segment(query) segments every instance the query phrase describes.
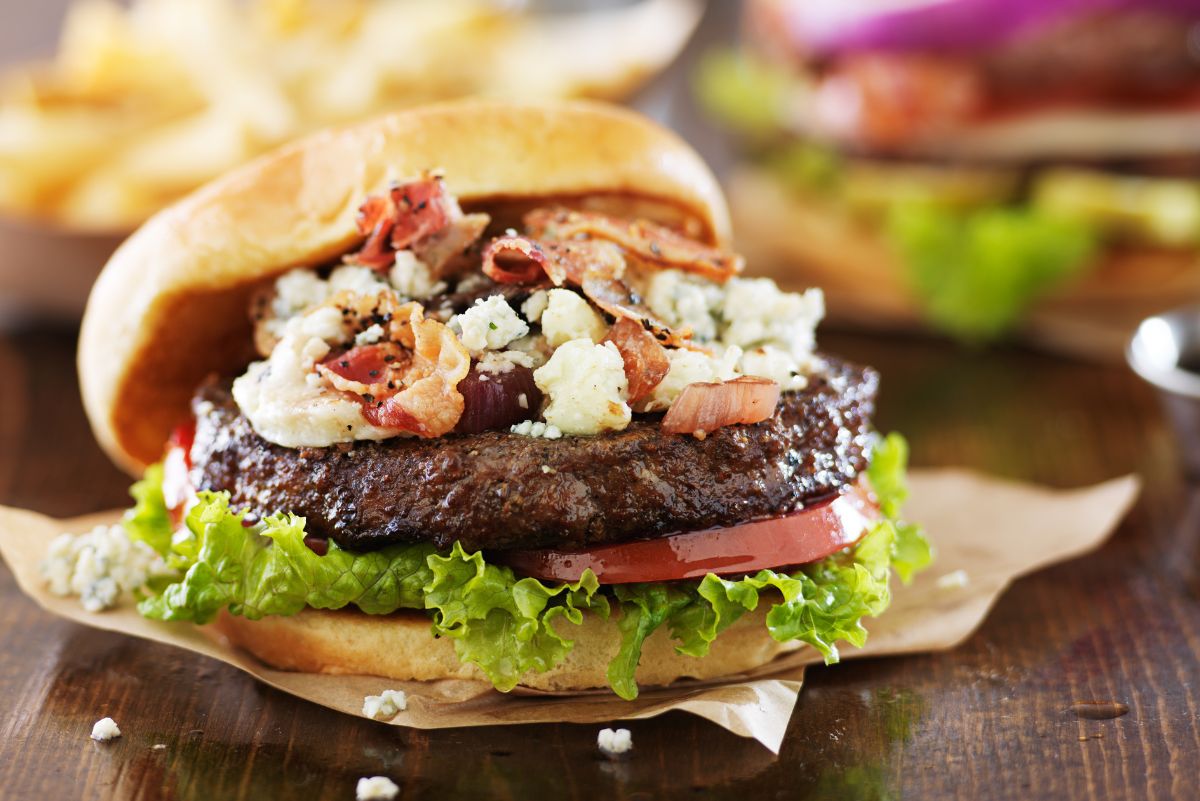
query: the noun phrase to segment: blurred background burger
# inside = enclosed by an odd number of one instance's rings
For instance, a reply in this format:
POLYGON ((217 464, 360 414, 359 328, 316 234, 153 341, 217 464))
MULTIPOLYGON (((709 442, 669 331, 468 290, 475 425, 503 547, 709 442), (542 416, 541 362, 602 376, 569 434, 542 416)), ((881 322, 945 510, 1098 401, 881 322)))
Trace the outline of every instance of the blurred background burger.
POLYGON ((710 55, 697 76, 703 106, 740 137, 750 158, 729 180, 740 245, 759 268, 768 267, 787 284, 825 286, 832 316, 874 326, 929 325, 969 342, 993 339, 1018 328, 1035 339, 1088 355, 1116 356, 1135 320, 1200 295, 1200 0, 747 0, 740 50, 710 55))

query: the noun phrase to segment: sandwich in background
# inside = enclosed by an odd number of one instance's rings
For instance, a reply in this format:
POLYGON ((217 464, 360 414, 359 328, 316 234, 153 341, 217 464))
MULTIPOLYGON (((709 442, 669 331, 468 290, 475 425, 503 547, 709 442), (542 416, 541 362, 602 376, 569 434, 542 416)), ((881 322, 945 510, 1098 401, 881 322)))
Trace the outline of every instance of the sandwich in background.
POLYGON ((824 285, 833 316, 884 328, 925 324, 974 343, 1019 330, 1050 343, 1115 357, 1134 322, 1152 311, 1200 296, 1200 55, 1196 48, 1200 3, 1187 0, 955 0, 843 3, 826 0, 749 0, 741 52, 714 55, 702 66, 697 87, 706 106, 741 137, 751 158, 730 179, 730 196, 741 245, 786 283, 824 285))

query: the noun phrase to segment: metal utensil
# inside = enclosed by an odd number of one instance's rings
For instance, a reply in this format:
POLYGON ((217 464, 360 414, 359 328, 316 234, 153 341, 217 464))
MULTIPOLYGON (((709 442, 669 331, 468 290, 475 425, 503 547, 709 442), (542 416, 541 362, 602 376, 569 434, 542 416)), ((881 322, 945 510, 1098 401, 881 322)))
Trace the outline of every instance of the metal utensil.
POLYGON ((1176 430, 1185 466, 1191 477, 1200 478, 1200 305, 1180 308, 1147 318, 1140 323, 1126 350, 1127 361, 1136 374, 1157 388, 1163 408, 1176 430))

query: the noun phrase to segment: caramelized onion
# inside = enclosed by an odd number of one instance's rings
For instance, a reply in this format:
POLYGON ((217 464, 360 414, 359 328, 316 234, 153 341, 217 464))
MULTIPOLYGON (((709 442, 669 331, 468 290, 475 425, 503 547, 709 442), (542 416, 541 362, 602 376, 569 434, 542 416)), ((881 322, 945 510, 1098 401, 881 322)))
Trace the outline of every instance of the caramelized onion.
POLYGON ((758 423, 773 416, 781 391, 778 382, 758 377, 744 376, 730 381, 710 383, 701 382, 687 385, 673 403, 662 421, 662 429, 668 433, 689 434, 702 438, 708 433, 727 425, 758 423))
POLYGON ((628 398, 631 403, 638 401, 650 394, 669 372, 670 363, 665 350, 652 334, 635 321, 627 318, 619 318, 606 335, 605 341, 611 341, 620 353, 624 363, 624 369, 628 384, 628 398))
POLYGON ((455 429, 456 433, 473 434, 489 430, 506 429, 513 425, 538 416, 542 401, 542 394, 534 382, 532 369, 516 364, 507 372, 484 372, 476 362, 469 374, 457 386, 464 399, 464 411, 455 429), (524 406, 520 401, 523 395, 525 400, 524 406))

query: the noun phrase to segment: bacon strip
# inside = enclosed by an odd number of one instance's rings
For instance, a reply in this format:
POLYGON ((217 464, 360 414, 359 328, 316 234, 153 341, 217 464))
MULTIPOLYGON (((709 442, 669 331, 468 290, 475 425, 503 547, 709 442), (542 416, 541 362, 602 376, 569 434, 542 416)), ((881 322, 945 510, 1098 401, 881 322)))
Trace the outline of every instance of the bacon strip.
POLYGON ((507 235, 492 240, 484 249, 482 256, 482 271, 496 282, 518 284, 534 283, 548 273, 546 266, 548 259, 540 243, 525 236, 507 235))
POLYGON ((411 248, 437 277, 480 237, 491 218, 483 214, 463 215, 455 199, 447 193, 440 179, 427 173, 416 180, 393 186, 386 195, 371 196, 361 205, 356 221, 357 230, 367 238, 359 252, 348 257, 348 261, 384 271, 393 264, 395 251, 411 248))
POLYGON ((436 279, 463 272, 471 266, 471 260, 467 257, 473 247, 479 240, 491 219, 489 215, 482 213, 474 213, 461 216, 454 220, 441 230, 411 245, 414 255, 427 266, 432 276, 436 279))
POLYGON ((668 433, 691 434, 701 439, 716 429, 727 425, 756 423, 768 419, 774 414, 781 392, 779 384, 774 381, 757 377, 744 376, 733 380, 713 383, 700 382, 687 385, 669 408, 662 422, 662 429, 668 433))
POLYGON ((580 286, 588 273, 609 276, 621 275, 626 265, 619 249, 610 243, 586 241, 570 242, 546 241, 522 235, 506 235, 495 239, 485 248, 483 255, 483 272, 497 282, 525 284, 539 282, 544 274, 558 287, 567 284, 580 286))
POLYGON ((368 238, 359 251, 350 258, 353 262, 375 269, 388 268, 394 260, 393 252, 388 245, 392 230, 395 224, 395 212, 394 205, 389 196, 369 196, 360 207, 356 220, 358 232, 368 238))
POLYGON ((635 292, 620 280, 614 277, 607 277, 589 273, 583 279, 581 288, 585 295, 600 308, 617 319, 632 321, 641 329, 649 334, 658 343, 675 347, 685 347, 691 336, 691 330, 687 328, 676 331, 650 311, 635 292))
POLYGON ((535 238, 569 240, 586 237, 614 242, 644 261, 688 271, 722 283, 742 271, 745 263, 741 256, 703 245, 666 227, 644 220, 631 221, 599 213, 574 211, 562 208, 541 208, 530 212, 523 218, 527 229, 535 238))
POLYGON ((375 344, 359 346, 325 359, 315 368, 335 389, 354 396, 362 403, 364 416, 374 426, 428 438, 440 436, 453 430, 464 412, 464 399, 457 387, 470 371, 470 356, 453 331, 437 320, 425 318, 423 306, 414 302, 399 306, 391 292, 382 292, 376 306, 388 305, 387 296, 391 297, 387 330, 392 340, 375 344))
POLYGON ((670 364, 666 351, 653 335, 632 319, 620 318, 610 329, 604 340, 612 342, 620 353, 624 362, 624 370, 628 384, 629 402, 634 403, 649 395, 661 382, 669 372, 670 364))
POLYGON ((455 218, 461 214, 455 201, 445 192, 442 182, 435 177, 423 176, 418 180, 392 187, 389 194, 396 213, 390 241, 393 250, 400 250, 410 247, 414 243, 443 229, 455 218))

